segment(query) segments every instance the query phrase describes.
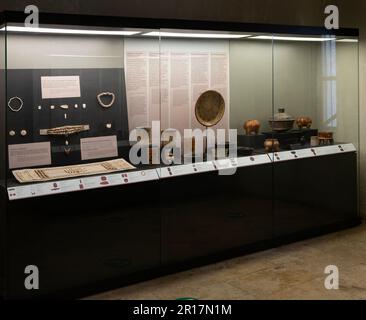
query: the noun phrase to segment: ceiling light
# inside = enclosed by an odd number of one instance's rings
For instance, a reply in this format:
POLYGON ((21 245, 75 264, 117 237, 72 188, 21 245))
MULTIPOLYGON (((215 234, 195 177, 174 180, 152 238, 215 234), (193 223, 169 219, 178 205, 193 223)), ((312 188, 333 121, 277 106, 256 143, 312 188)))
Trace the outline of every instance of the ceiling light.
POLYGON ((350 43, 357 43, 360 41, 357 39, 339 39, 341 40, 337 40, 337 42, 350 43))
POLYGON ((87 35, 100 35, 123 36, 129 36, 134 35, 140 33, 140 31, 119 31, 97 30, 84 30, 68 29, 46 28, 21 27, 11 26, 9 26, 5 29, 9 32, 24 32, 33 33, 56 34, 64 34, 87 35))
POLYGON ((311 37, 299 37, 281 36, 256 36, 249 39, 269 40, 288 41, 298 41, 317 42, 322 42, 336 40, 336 38, 332 37, 325 37, 321 38, 311 37))
POLYGON ((221 33, 217 34, 211 33, 186 33, 166 32, 150 32, 142 35, 145 35, 143 36, 162 37, 172 37, 193 38, 197 38, 228 39, 236 39, 250 37, 250 35, 246 35, 240 34, 241 35, 235 34, 225 34, 221 33))

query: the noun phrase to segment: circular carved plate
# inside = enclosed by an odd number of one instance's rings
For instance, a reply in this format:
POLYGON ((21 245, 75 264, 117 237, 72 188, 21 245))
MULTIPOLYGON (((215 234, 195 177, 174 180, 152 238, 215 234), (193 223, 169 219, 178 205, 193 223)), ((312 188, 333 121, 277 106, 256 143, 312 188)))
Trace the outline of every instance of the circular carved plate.
POLYGON ((211 127, 217 125, 222 119, 225 113, 225 103, 224 99, 220 93, 216 91, 210 90, 203 93, 199 98, 196 104, 195 110, 195 114, 198 121, 202 125, 207 127, 211 127))

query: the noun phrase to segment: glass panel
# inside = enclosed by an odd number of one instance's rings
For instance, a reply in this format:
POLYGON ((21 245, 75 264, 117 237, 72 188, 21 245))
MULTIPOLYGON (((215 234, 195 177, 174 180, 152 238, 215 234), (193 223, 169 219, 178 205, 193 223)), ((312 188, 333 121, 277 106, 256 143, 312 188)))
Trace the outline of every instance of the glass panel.
POLYGON ((6 141, 5 137, 6 123, 6 88, 5 84, 6 74, 5 72, 6 68, 6 28, 5 23, 0 22, 0 137, 2 137, 0 140, 0 183, 1 187, 5 187, 6 183, 5 184, 6 177, 5 179, 6 173, 6 141))
MULTIPOLYGON (((159 70, 159 39, 152 38, 148 41, 154 49, 154 54, 150 58, 144 55, 144 43, 140 41, 142 34, 154 30, 113 28, 80 27, 53 25, 42 25, 36 29, 13 24, 8 26, 7 47, 7 90, 9 106, 7 110, 7 118, 8 128, 6 132, 10 153, 7 175, 9 185, 18 185, 12 171, 16 169, 54 167, 92 163, 121 158, 128 161, 130 149, 129 131, 139 126, 148 126, 151 119, 159 119, 159 73, 155 71, 149 79, 145 78, 149 69, 159 70), (155 115, 148 112, 151 102, 158 105, 154 109, 158 111, 155 115), (154 82, 153 89, 148 90, 147 81, 154 82)), ((36 178, 47 179, 49 172, 38 172, 36 178)), ((70 177, 75 173, 72 169, 70 177)))
POLYGON ((345 143, 352 143, 359 149, 359 115, 358 58, 358 40, 350 38, 344 38, 325 42, 322 48, 322 56, 319 63, 322 67, 322 73, 320 77, 322 84, 322 93, 319 95, 323 97, 322 109, 317 117, 322 117, 322 121, 320 121, 320 129, 327 131, 334 131, 335 141, 345 143))
MULTIPOLYGON (((303 129, 307 129, 307 124, 313 131, 303 131, 303 135, 307 137, 301 146, 302 141, 283 141, 282 149, 288 149, 306 147, 310 146, 310 137, 320 135, 321 144, 346 143, 353 143, 357 149, 359 144, 358 105, 358 40, 353 38, 339 38, 331 36, 308 37, 303 36, 276 36, 274 50, 274 73, 275 81, 274 102, 276 110, 283 109, 295 119, 301 118, 303 129), (331 139, 321 139, 328 133, 331 139), (312 124, 308 123, 311 118, 312 124)), ((294 131, 300 128, 295 123, 294 131)), ((314 145, 318 144, 315 137, 314 145)))
POLYGON ((134 163, 139 163, 139 168, 153 169, 160 164, 160 135, 161 131, 159 125, 161 116, 160 112, 160 42, 159 37, 146 36, 152 34, 159 32, 151 30, 145 30, 136 37, 131 37, 125 41, 125 53, 127 99, 129 112, 128 117, 130 131, 136 132, 141 150, 132 154, 138 155, 136 160, 129 158, 134 163))
POLYGON ((229 151, 233 151, 229 144, 235 143, 230 137, 229 129, 238 131, 234 135, 238 140, 238 157, 245 157, 264 152, 264 141, 266 136, 261 133, 269 130, 269 119, 272 115, 272 44, 271 37, 264 41, 253 40, 255 34, 246 32, 233 32, 198 30, 172 30, 162 29, 160 33, 161 41, 161 102, 162 128, 176 130, 182 138, 182 162, 189 164, 192 160, 198 162, 220 158, 237 157, 233 152, 230 156, 229 151), (225 105, 225 113, 217 116, 201 113, 205 99, 218 93, 225 105), (202 132, 204 137, 202 147, 199 142, 198 129, 202 132), (206 129, 213 134, 213 142, 207 135, 206 129), (184 130, 193 130, 194 135, 193 140, 188 131, 184 130), (243 127, 247 124, 246 131, 243 127))
POLYGON ((168 176, 188 176, 180 179, 167 179, 160 183, 166 205, 161 205, 163 231, 163 240, 168 244, 162 254, 162 263, 174 263, 194 257, 201 257, 209 255, 220 249, 238 248, 249 242, 251 236, 261 240, 270 239, 272 235, 272 165, 264 149, 265 136, 261 133, 268 131, 269 120, 272 115, 272 40, 259 41, 252 39, 253 33, 198 30, 161 30, 161 86, 162 90, 161 111, 163 128, 173 128, 182 138, 182 156, 179 160, 187 166, 173 166, 169 168, 161 168, 163 176, 168 170, 168 176), (177 238, 188 239, 190 243, 195 243, 193 247, 184 241, 176 241, 177 238), (215 223, 220 226, 220 232, 216 230, 215 223), (262 160, 264 165, 256 166, 262 160))
POLYGON ((280 117, 286 117, 284 110, 294 122, 293 129, 275 134, 280 140, 282 151, 290 150, 279 155, 279 161, 274 166, 275 218, 275 235, 281 235, 308 230, 312 228, 339 223, 356 218, 358 201, 357 173, 358 161, 356 152, 359 148, 358 39, 326 35, 320 36, 293 35, 284 36, 274 36, 274 104, 280 113, 280 117), (287 161, 295 158, 301 158, 296 161, 287 161))
POLYGON ((230 88, 231 106, 232 106, 230 119, 231 127, 238 130, 242 146, 248 147, 246 140, 258 132, 262 137, 256 141, 250 146, 255 148, 255 153, 262 153, 265 139, 271 139, 270 131, 269 120, 273 116, 272 69, 272 48, 273 44, 270 34, 267 40, 257 41, 254 34, 253 37, 247 39, 230 41, 230 57, 231 61, 230 68, 231 77, 230 88), (253 124, 251 120, 258 120, 261 128, 257 131, 252 129, 253 124), (247 128, 244 127, 247 123, 247 128))

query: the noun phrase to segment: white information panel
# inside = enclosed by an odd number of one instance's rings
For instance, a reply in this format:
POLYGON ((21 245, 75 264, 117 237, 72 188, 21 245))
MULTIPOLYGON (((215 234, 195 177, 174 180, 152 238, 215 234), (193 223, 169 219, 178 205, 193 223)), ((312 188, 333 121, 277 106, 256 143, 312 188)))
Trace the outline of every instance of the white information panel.
POLYGON ((41 77, 41 83, 42 99, 47 99, 68 98, 77 98, 81 97, 80 80, 80 76, 53 76, 49 77, 41 77))
POLYGON ((215 165, 214 162, 206 162, 204 163, 200 163, 183 165, 167 167, 159 169, 158 170, 159 175, 161 179, 175 177, 187 175, 193 175, 193 174, 209 172, 217 170, 215 165))
POLYGON ((343 153, 356 152, 356 147, 352 144, 343 144, 290 151, 258 155, 247 157, 221 160, 199 163, 166 167, 155 170, 135 171, 108 175, 88 177, 84 178, 51 182, 8 188, 8 195, 10 200, 15 200, 31 198, 77 191, 101 188, 122 185, 151 181, 162 179, 208 172, 266 164, 273 162, 279 162, 310 158, 343 153))
POLYGON ((280 162, 294 160, 308 158, 315 157, 315 154, 309 149, 304 149, 304 150, 284 151, 285 152, 272 153, 270 154, 271 160, 272 158, 274 162, 280 162))
POLYGON ((356 147, 352 144, 339 144, 341 145, 336 145, 316 147, 307 149, 296 150, 292 151, 286 151, 275 153, 270 153, 269 155, 271 159, 275 162, 280 162, 293 160, 309 158, 337 154, 352 152, 356 152, 356 147))
POLYGON ((262 155, 258 155, 249 157, 238 158, 237 160, 238 164, 238 167, 247 167, 251 166, 260 165, 271 163, 271 158, 266 154, 262 155))
POLYGON ((227 159, 213 161, 200 163, 177 166, 167 167, 159 169, 158 170, 159 175, 161 179, 195 174, 223 170, 227 170, 236 168, 253 166, 258 165, 271 163, 271 160, 266 153, 265 155, 257 155, 250 157, 227 159))
POLYGON ((232 158, 234 159, 227 159, 219 160, 215 161, 215 165, 218 171, 219 170, 223 170, 237 168, 238 164, 238 162, 236 158, 232 158))
POLYGON ((356 149, 354 145, 352 144, 342 144, 338 145, 327 146, 315 148, 314 149, 317 156, 323 156, 327 155, 344 153, 349 152, 356 152, 356 149))
POLYGON ((87 178, 57 181, 23 186, 11 188, 8 188, 8 192, 9 200, 17 200, 51 195, 56 194, 101 188, 106 187, 130 184, 157 180, 160 178, 155 170, 148 170, 144 171, 140 171, 125 173, 121 173, 109 175, 88 177, 87 178))
POLYGON ((349 144, 342 144, 341 147, 343 148, 344 152, 355 152, 357 151, 356 147, 352 144, 351 143, 349 144))

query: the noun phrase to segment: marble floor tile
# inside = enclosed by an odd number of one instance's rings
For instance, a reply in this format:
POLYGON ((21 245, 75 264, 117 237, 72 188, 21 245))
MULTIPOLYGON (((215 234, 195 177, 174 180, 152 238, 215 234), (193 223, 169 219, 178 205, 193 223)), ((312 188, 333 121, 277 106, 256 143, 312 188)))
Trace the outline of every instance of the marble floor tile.
POLYGON ((357 299, 351 290, 347 290, 341 287, 339 290, 326 290, 324 283, 325 280, 323 276, 322 278, 317 278, 310 281, 305 282, 296 286, 291 287, 284 290, 276 292, 269 298, 275 300, 344 300, 357 299))
POLYGON ((193 298, 201 300, 298 300, 331 300, 366 299, 366 224, 360 227, 304 241, 226 261, 160 278, 87 298, 93 300, 175 300, 181 298, 193 298), (324 285, 326 277, 325 268, 330 265, 334 265, 339 268, 340 276, 340 290, 327 290, 324 285))

